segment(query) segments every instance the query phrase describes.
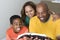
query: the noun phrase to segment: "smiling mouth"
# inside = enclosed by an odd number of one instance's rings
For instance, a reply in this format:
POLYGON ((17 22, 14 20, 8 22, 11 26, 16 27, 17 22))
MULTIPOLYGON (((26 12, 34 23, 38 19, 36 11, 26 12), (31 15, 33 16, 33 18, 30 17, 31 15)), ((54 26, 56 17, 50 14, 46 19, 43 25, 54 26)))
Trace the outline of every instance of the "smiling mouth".
POLYGON ((42 20, 44 20, 44 18, 39 18, 42 20))
POLYGON ((18 32, 20 29, 21 28, 17 28, 18 32))

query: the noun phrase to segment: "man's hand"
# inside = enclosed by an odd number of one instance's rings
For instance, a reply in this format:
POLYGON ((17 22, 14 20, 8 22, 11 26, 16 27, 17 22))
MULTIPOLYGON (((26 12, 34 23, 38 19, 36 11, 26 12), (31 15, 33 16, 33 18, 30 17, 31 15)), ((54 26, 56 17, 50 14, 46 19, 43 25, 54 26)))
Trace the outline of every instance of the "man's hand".
POLYGON ((60 40, 60 36, 57 36, 56 39, 59 40, 60 40))

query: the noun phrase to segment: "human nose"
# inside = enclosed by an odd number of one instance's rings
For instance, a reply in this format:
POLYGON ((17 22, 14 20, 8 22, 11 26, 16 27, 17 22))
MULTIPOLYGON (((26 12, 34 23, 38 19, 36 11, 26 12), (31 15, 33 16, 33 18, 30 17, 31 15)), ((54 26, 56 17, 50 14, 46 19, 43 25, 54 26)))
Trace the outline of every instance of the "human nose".
POLYGON ((38 14, 41 16, 39 17, 42 17, 42 13, 38 14))

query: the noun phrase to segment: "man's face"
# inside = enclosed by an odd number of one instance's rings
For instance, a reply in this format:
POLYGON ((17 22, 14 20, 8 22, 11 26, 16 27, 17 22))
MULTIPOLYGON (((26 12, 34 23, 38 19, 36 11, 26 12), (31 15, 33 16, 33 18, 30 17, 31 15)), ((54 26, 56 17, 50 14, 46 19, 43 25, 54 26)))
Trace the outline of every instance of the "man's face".
POLYGON ((48 13, 46 9, 44 7, 40 6, 36 8, 37 10, 37 17, 41 20, 39 21, 46 22, 48 13))
POLYGON ((14 32, 18 33, 19 32, 22 25, 22 23, 20 19, 18 18, 13 20, 13 24, 12 24, 14 32))

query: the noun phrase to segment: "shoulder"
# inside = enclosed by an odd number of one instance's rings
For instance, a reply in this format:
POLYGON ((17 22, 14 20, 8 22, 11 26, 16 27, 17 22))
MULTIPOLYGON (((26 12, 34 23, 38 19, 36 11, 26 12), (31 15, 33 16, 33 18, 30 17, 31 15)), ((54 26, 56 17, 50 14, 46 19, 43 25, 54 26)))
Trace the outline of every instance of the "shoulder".
POLYGON ((38 19, 37 16, 35 16, 31 18, 30 21, 36 21, 38 19))
POLYGON ((60 26, 60 19, 57 19, 55 22, 55 24, 59 24, 60 26))
POLYGON ((25 32, 28 32, 28 28, 25 26, 23 26, 21 30, 25 32))
POLYGON ((8 28, 10 29, 7 29, 6 33, 8 34, 8 33, 12 32, 12 27, 8 28))
POLYGON ((29 29, 25 26, 23 26, 22 29, 26 29, 24 30, 29 29))

